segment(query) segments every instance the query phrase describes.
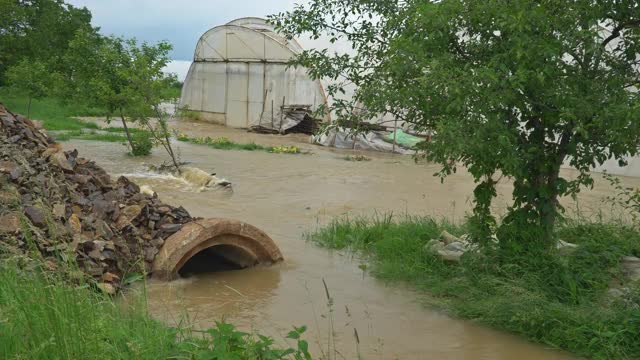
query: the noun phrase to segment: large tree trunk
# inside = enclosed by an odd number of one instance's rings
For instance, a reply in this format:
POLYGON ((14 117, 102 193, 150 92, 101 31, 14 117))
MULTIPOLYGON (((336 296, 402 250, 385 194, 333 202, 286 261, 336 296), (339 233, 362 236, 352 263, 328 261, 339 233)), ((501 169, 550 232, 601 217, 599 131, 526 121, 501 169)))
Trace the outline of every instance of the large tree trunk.
POLYGON ((559 192, 558 185, 561 167, 565 159, 567 152, 566 148, 569 142, 570 137, 569 133, 564 133, 561 137, 559 144, 557 146, 556 153, 548 156, 546 161, 547 169, 546 173, 539 175, 536 185, 538 190, 535 206, 540 224, 542 237, 541 241, 548 247, 554 246, 556 242, 554 236, 554 230, 557 218, 559 214, 559 192))
MULTIPOLYGON (((541 241, 545 247, 551 247, 555 244, 554 231, 557 216, 558 216, 558 194, 554 191, 549 196, 541 197, 538 204, 537 209, 539 219, 539 223, 541 227, 541 241)), ((548 184, 553 187, 557 186, 555 182, 550 181, 548 184)))
POLYGON ((551 246, 556 244, 553 234, 558 214, 559 201, 558 184, 560 177, 560 173, 561 167, 564 162, 568 152, 568 146, 572 137, 571 130, 566 130, 560 135, 560 140, 557 146, 556 152, 551 160, 552 164, 552 167, 546 183, 547 187, 550 191, 547 202, 540 212, 540 222, 543 227, 544 241, 551 246))

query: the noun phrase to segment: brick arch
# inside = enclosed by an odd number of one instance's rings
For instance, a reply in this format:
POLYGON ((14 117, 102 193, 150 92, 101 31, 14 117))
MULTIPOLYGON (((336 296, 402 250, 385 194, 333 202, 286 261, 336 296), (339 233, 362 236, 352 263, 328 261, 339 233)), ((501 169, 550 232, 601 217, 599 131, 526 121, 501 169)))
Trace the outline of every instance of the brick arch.
POLYGON ((166 239, 159 253, 154 260, 152 273, 154 277, 167 280, 176 277, 180 269, 195 255, 204 250, 218 246, 224 247, 224 253, 225 258, 243 268, 261 264, 270 264, 283 260, 282 254, 273 240, 262 231, 251 225, 236 220, 220 219, 209 219, 205 220, 198 220, 184 225, 182 229, 166 239))

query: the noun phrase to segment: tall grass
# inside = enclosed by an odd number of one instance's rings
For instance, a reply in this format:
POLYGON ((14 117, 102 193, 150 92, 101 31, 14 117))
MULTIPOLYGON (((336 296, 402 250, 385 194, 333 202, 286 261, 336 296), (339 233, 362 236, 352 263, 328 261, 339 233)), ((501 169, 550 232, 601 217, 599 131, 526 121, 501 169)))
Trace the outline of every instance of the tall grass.
POLYGON ((457 316, 476 320, 494 327, 521 334, 529 339, 597 359, 640 358, 640 286, 626 299, 611 300, 605 296, 609 283, 622 279, 619 260, 623 255, 640 255, 640 232, 632 226, 592 223, 570 222, 559 228, 557 235, 562 240, 579 244, 578 248, 566 256, 555 255, 528 258, 518 257, 510 258, 488 253, 466 254, 459 266, 446 263, 424 248, 429 239, 436 238, 444 229, 456 235, 464 233, 465 227, 429 218, 406 218, 394 219, 389 216, 372 219, 341 219, 309 235, 310 240, 329 248, 356 251, 369 259, 373 274, 382 279, 407 282, 424 291, 426 303, 446 310, 457 316))
POLYGON ((221 322, 207 331, 197 331, 186 328, 168 328, 147 316, 144 297, 127 305, 114 303, 111 298, 96 292, 88 287, 71 286, 58 277, 37 272, 19 272, 15 267, 3 265, 0 270, 0 358, 13 359, 212 359, 311 359, 306 341, 301 338, 306 329, 302 327, 291 330, 286 337, 296 343, 296 348, 281 349, 275 346, 273 338, 237 331, 233 325, 221 322))
POLYGON ((176 331, 163 326, 147 317, 140 307, 119 307, 107 297, 85 287, 75 287, 63 286, 57 282, 35 273, 22 273, 3 267, 0 278, 0 358, 43 359, 133 359, 151 359, 168 358, 176 353, 176 331))

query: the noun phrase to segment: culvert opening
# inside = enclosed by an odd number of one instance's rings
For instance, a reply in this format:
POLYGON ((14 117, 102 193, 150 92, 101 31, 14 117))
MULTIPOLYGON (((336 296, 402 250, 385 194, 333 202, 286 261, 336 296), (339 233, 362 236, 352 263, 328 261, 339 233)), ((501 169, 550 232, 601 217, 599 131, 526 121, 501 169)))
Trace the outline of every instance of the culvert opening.
POLYGON ((207 219, 197 220, 186 224, 177 232, 167 238, 155 259, 153 265, 153 276, 158 279, 170 280, 181 275, 214 271, 242 269, 260 264, 267 265, 282 261, 282 254, 272 239, 262 231, 248 224, 239 221, 226 219, 207 219))
POLYGON ((226 271, 240 270, 252 266, 256 264, 256 259, 250 254, 238 247, 230 245, 217 245, 204 249, 193 256, 178 270, 178 274, 182 277, 187 277, 199 274, 226 271))

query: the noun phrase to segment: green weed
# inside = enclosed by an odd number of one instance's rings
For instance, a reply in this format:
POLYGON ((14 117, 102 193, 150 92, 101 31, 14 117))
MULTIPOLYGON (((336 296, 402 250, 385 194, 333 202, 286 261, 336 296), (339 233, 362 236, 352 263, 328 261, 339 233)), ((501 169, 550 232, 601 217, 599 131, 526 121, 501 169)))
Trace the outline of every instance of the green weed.
POLYGON ((601 359, 640 357, 640 309, 637 304, 627 305, 603 300, 610 282, 620 279, 620 256, 640 254, 640 231, 630 226, 599 223, 568 222, 559 227, 556 236, 560 239, 580 245, 577 249, 564 256, 557 254, 516 258, 488 252, 465 254, 460 265, 448 264, 424 248, 427 242, 445 230, 455 235, 464 234, 466 225, 454 225, 443 220, 410 217, 395 219, 389 215, 370 219, 344 219, 336 221, 308 236, 313 242, 329 248, 356 251, 368 259, 372 273, 381 279, 407 282, 424 291, 426 302, 446 310, 457 316, 476 320, 494 327, 521 334, 529 339, 589 357, 601 359))
POLYGON ((265 146, 253 143, 243 144, 234 142, 231 140, 225 137, 216 138, 206 137, 193 138, 183 133, 178 133, 177 138, 179 141, 208 146, 215 149, 228 150, 240 150, 253 151, 257 150, 271 152, 269 153, 290 154, 304 154, 298 146, 265 146))
POLYGON ((293 154, 299 154, 301 153, 300 149, 296 146, 275 146, 268 149, 268 151, 272 153, 293 154))

